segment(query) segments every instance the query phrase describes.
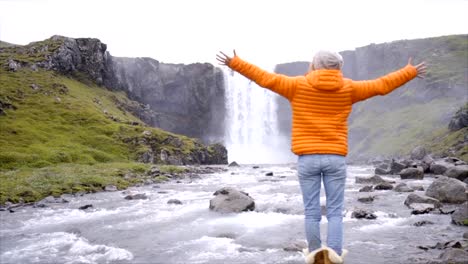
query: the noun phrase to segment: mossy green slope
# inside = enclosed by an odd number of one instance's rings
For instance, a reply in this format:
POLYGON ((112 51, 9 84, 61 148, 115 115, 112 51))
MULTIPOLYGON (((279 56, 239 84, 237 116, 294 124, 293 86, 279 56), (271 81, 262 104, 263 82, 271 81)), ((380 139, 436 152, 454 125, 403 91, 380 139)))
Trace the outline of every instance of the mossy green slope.
MULTIPOLYGON (((105 185, 112 184, 121 189, 142 180, 137 178, 123 178, 126 173, 141 173, 150 168, 149 164, 138 163, 144 153, 154 151, 154 163, 162 163, 159 151, 164 150, 169 154, 196 156, 201 149, 210 154, 212 149, 203 145, 197 140, 148 126, 122 106, 126 105, 139 104, 127 98, 126 93, 112 91, 94 84, 83 76, 67 77, 52 71, 31 67, 33 63, 40 61, 61 43, 47 43, 47 49, 41 50, 42 42, 27 46, 3 48, 0 53, 0 205, 8 201, 17 202, 22 200, 26 202, 36 201, 46 196, 83 191, 101 191, 105 185), (23 64, 15 71, 9 70, 9 58, 23 64), (28 55, 20 51, 28 50, 28 55)), ((178 169, 170 165, 171 171, 178 169)))
POLYGON ((11 105, 0 118, 1 125, 0 136, 0 168, 7 169, 12 169, 23 166, 34 167, 41 167, 53 164, 64 163, 94 164, 101 162, 112 162, 135 161, 144 149, 136 149, 134 144, 125 143, 127 139, 140 137, 144 131, 148 131, 162 141, 170 136, 179 138, 188 153, 195 144, 189 138, 172 134, 155 128, 144 126, 140 120, 123 109, 119 109, 115 102, 122 102, 129 101, 123 93, 112 92, 97 86, 89 86, 75 80, 47 71, 32 71, 28 69, 22 69, 17 72, 8 72, 1 68, 0 73, 0 100, 11 105))
POLYGON ((383 64, 382 69, 372 71, 373 78, 395 70, 396 60, 400 60, 401 53, 408 54, 415 57, 417 62, 426 61, 428 66, 427 76, 424 80, 416 79, 388 95, 381 97, 376 97, 353 106, 353 113, 350 119, 350 148, 349 155, 354 159, 358 160, 381 156, 395 157, 408 155, 414 147, 421 145, 426 146, 436 154, 457 155, 467 160, 466 152, 462 149, 452 150, 453 145, 462 140, 461 132, 453 133, 449 132, 447 128, 451 118, 458 109, 468 101, 468 81, 466 77, 468 73, 468 35, 455 35, 434 38, 393 42, 380 47, 384 51, 379 53, 384 55, 379 62, 383 64))

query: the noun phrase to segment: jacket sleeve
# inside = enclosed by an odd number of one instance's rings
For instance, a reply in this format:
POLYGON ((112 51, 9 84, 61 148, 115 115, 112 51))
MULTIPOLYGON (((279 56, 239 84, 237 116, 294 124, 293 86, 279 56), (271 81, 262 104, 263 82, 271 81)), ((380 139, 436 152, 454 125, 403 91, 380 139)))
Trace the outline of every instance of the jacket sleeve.
POLYGON ((408 82, 417 76, 417 71, 415 67, 411 65, 407 65, 399 70, 374 80, 360 81, 352 81, 352 102, 355 103, 369 98, 378 95, 385 95, 389 93, 408 82))
POLYGON ((299 77, 290 77, 280 74, 271 73, 264 70, 239 58, 238 56, 234 56, 229 64, 230 68, 256 83, 260 86, 269 89, 278 94, 286 98, 291 101, 295 93, 297 82, 299 77))

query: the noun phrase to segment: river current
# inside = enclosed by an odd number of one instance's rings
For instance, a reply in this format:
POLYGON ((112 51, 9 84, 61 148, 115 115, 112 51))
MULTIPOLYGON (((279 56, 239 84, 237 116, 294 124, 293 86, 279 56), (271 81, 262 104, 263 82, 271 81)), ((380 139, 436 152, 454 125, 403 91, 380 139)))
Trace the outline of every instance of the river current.
MULTIPOLYGON (((282 165, 263 165, 255 169, 251 166, 227 167, 225 172, 203 175, 199 179, 129 188, 126 192, 145 193, 149 198, 145 200, 125 200, 125 191, 95 193, 81 196, 67 196, 68 203, 50 205, 46 208, 21 207, 13 213, 6 211, 0 212, 1 221, 0 232, 0 263, 175 263, 291 263, 304 263, 302 253, 289 249, 304 243, 303 214, 302 200, 294 164, 282 165), (223 214, 209 211, 209 202, 216 190, 227 186, 246 191, 256 202, 256 211, 235 214, 223 214), (179 199, 183 204, 167 204, 169 199, 179 199), (80 211, 79 207, 92 203, 92 208, 80 211), (266 176, 266 172, 273 172, 273 176, 266 176)), ((432 246, 439 242, 458 239, 464 228, 450 224, 450 216, 433 214, 411 215, 410 210, 403 203, 409 193, 398 193, 392 190, 363 193, 357 191, 363 186, 355 183, 355 176, 373 176, 373 167, 349 166, 345 199, 345 236, 344 247, 350 251, 345 260, 347 264, 358 264, 417 263, 421 259, 436 258, 441 252, 436 250, 422 251, 418 246, 432 246), (357 208, 373 210, 378 217, 374 220, 351 219, 351 212, 357 208), (374 203, 364 204, 357 201, 358 196, 376 196, 374 203), (414 223, 425 220, 434 224, 415 227, 414 223)), ((405 180, 408 185, 421 185, 426 189, 433 179, 405 180)), ((322 227, 323 239, 326 231, 327 218, 323 217, 322 227)), ((322 188, 322 203, 326 202, 322 188)), ((423 195, 423 190, 414 192, 423 195)), ((402 180, 393 178, 397 183, 402 180)))

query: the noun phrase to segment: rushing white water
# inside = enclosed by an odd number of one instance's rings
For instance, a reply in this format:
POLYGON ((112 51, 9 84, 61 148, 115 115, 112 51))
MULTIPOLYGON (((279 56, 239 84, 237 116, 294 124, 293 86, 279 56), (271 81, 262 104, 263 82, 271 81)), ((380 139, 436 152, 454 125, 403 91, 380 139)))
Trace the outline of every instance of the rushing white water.
MULTIPOLYGON (((257 170, 249 165, 234 167, 195 179, 188 178, 159 185, 132 187, 124 191, 64 196, 70 202, 61 204, 48 203, 46 208, 34 208, 30 206, 15 208, 13 213, 0 210, 0 263, 14 264, 19 263, 117 264, 130 263, 173 264, 191 263, 206 264, 244 264, 257 263, 304 264, 304 258, 300 251, 305 245, 304 222, 302 198, 294 164, 284 165, 261 165, 257 170), (247 192, 255 201, 255 211, 225 214, 209 211, 209 205, 214 192, 221 187, 231 187, 247 192), (129 191, 133 193, 146 193, 148 200, 124 200, 129 191), (178 199, 182 204, 168 204, 169 199, 178 199), (88 203, 94 206, 85 210, 78 209, 88 203), (274 176, 266 176, 266 172, 272 172, 274 176)), ((461 240, 466 227, 451 225, 451 216, 442 214, 411 215, 411 211, 403 204, 409 193, 400 193, 390 190, 363 193, 358 191, 364 184, 355 184, 357 176, 371 177, 374 168, 349 166, 345 192, 344 231, 344 246, 350 251, 345 264, 393 264, 426 263, 442 254, 440 250, 422 250, 417 246, 431 246, 449 241, 461 240), (356 207, 372 211, 378 216, 375 220, 356 219, 351 216, 356 207), (358 197, 375 196, 374 202, 367 204, 357 202, 358 197), (413 225, 421 220, 434 223, 417 227, 413 225)), ((404 180, 389 175, 387 179, 427 188, 433 179, 429 177, 423 180, 404 180)), ((325 238, 327 222, 323 216, 321 227, 322 237, 325 238)), ((321 191, 321 205, 325 204, 325 193, 321 191)), ((419 195, 423 195, 425 191, 414 191, 419 195)))
POLYGON ((225 144, 228 150, 228 155, 230 162, 235 161, 239 163, 250 164, 277 164, 293 162, 296 159, 290 150, 290 140, 280 135, 278 125, 276 95, 269 90, 260 87, 243 76, 238 73, 232 72, 225 72, 226 96, 225 100, 227 112, 225 139, 225 144))

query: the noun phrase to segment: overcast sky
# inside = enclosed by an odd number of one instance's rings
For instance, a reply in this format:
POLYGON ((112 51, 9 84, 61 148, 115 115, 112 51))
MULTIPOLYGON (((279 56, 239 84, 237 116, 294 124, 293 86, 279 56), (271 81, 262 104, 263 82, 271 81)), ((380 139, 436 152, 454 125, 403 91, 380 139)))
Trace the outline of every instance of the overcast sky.
POLYGON ((151 57, 162 62, 174 63, 215 62, 215 55, 220 50, 230 52, 235 48, 239 55, 252 62, 265 65, 302 60, 310 60, 315 52, 320 49, 329 49, 337 51, 347 50, 373 43, 380 43, 403 39, 411 39, 454 34, 468 34, 468 0, 330 0, 324 1, 304 0, 151 0, 0 0, 0 40, 18 44, 23 44, 48 38, 56 34, 71 37, 89 37, 98 38, 108 45, 109 52, 114 56, 139 57, 151 57))

